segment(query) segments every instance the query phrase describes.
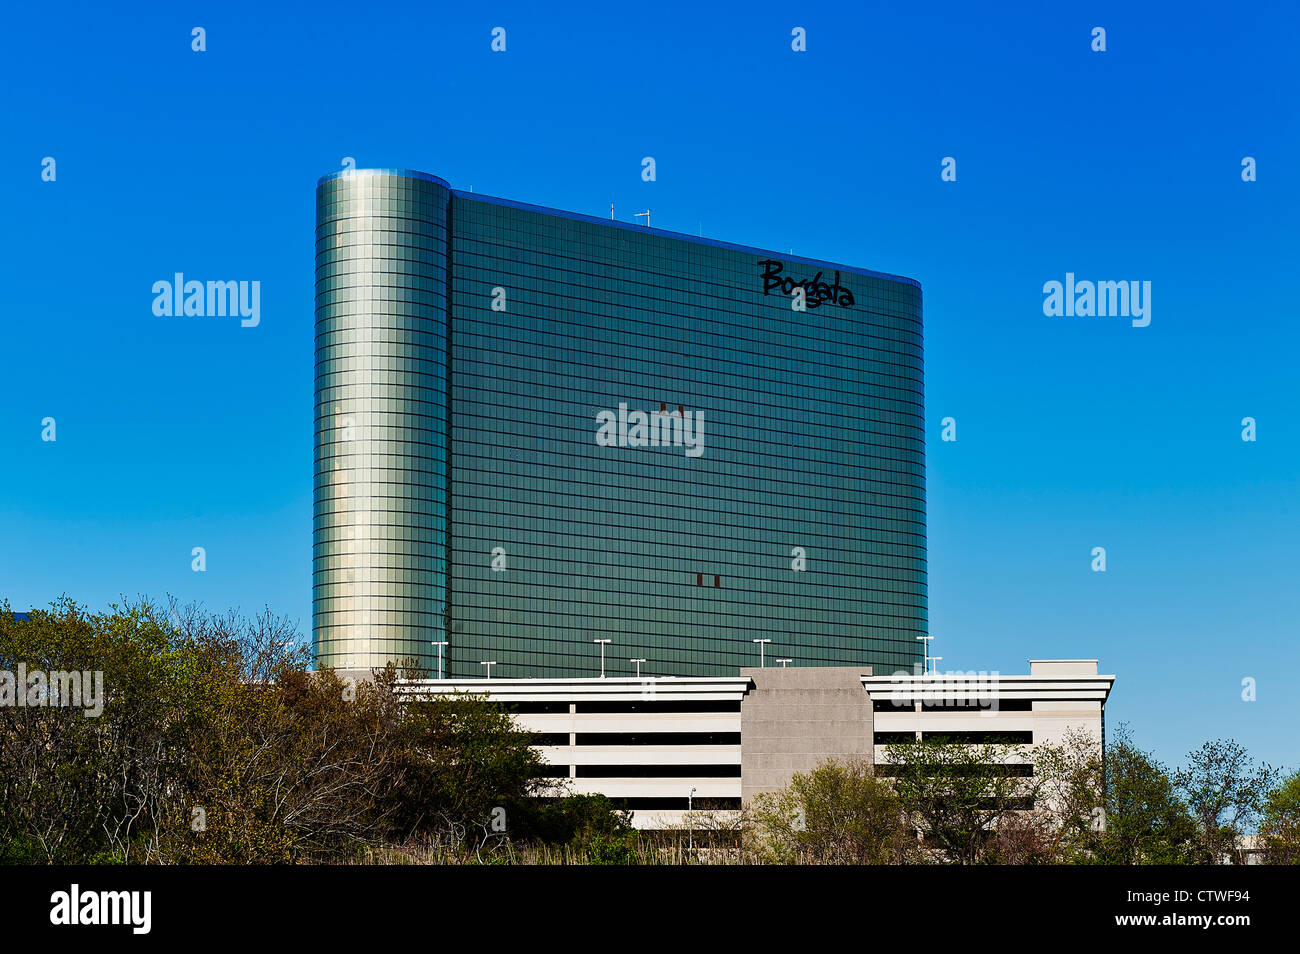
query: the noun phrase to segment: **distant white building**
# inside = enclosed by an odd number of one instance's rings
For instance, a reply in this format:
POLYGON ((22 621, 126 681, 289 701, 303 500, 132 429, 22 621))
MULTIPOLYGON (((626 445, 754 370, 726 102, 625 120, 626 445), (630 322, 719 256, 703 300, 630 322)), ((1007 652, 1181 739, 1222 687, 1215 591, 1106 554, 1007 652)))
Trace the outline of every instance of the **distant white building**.
POLYGON ((940 733, 958 741, 1006 740, 1029 746, 1060 742, 1072 728, 1104 738, 1104 710, 1115 676, 1098 674, 1097 660, 1031 660, 1029 674, 961 673, 877 675, 858 667, 745 668, 735 677, 421 680, 403 683, 400 690, 412 696, 474 693, 509 707, 520 727, 539 735, 537 748, 557 779, 566 779, 571 793, 601 793, 633 810, 637 827, 678 826, 688 809, 732 811, 756 793, 784 787, 795 772, 806 772, 828 758, 880 761, 880 747, 904 737, 940 733))

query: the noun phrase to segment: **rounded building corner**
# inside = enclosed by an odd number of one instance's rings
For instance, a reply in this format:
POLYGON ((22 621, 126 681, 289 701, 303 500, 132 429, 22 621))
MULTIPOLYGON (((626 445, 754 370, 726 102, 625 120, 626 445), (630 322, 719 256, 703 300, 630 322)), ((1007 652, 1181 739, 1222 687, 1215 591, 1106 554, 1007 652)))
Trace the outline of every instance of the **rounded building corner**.
POLYGON ((396 178, 408 178, 436 184, 450 191, 451 187, 450 183, 440 177, 417 170, 398 168, 350 168, 338 170, 320 177, 317 181, 317 187, 340 179, 355 178, 369 176, 386 176, 396 178))

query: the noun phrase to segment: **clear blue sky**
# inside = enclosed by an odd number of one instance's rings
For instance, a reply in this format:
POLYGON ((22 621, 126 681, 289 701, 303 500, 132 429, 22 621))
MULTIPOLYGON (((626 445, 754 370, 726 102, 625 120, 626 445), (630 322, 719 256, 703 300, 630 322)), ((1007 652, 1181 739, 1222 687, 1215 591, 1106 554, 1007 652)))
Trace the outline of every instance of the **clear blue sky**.
POLYGON ((1170 762, 1207 737, 1234 736, 1263 758, 1295 766, 1300 666, 1300 420, 1296 278, 1298 190, 1296 5, 1123 4, 742 4, 720 13, 701 4, 373 6, 324 2, 275 13, 262 4, 12 7, 0 37, 4 227, 0 231, 0 592, 20 610, 67 593, 95 607, 137 593, 285 613, 310 630, 314 182, 352 155, 361 167, 414 167, 496 196, 625 220, 649 206, 656 226, 914 276, 925 288, 931 625, 943 667, 1024 672, 1027 657, 1095 657, 1118 679, 1108 715, 1170 762), (179 271, 195 278, 260 280, 262 324, 155 318, 150 285, 179 271), (1152 321, 1044 317, 1042 284, 1070 271, 1082 279, 1152 281, 1152 321), (207 573, 190 572, 191 547, 207 547, 207 573), (790 51, 792 27, 807 28, 808 52, 790 51), (957 419, 957 442, 939 441, 942 417, 957 419), (957 159, 957 182, 940 182, 942 157, 957 159), (191 52, 191 27, 207 29, 207 52, 191 52), (656 157, 658 181, 641 181, 641 157, 656 157), (1242 157, 1257 158, 1258 182, 1241 181, 1242 157), (1107 548, 1107 572, 1091 572, 1092 547, 1107 548), (494 26, 507 28, 507 52, 489 50, 494 26), (1090 50, 1092 27, 1107 29, 1107 52, 1090 50), (1258 441, 1240 440, 1244 416, 1258 420, 1258 441), (1258 701, 1241 701, 1242 678, 1256 678, 1258 701), (45 416, 56 418, 57 442, 40 440, 45 416), (56 181, 40 180, 44 156, 56 158, 56 181))

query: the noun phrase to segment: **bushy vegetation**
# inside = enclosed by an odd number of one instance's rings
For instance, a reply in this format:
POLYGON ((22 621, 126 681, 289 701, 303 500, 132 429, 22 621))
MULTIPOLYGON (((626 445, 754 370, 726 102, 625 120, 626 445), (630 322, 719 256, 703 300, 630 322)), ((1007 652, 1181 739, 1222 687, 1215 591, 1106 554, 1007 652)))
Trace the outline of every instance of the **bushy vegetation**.
POLYGON ((399 697, 399 678, 423 674, 391 668, 360 682, 328 670, 314 672, 292 626, 266 612, 252 619, 142 601, 96 614, 66 600, 19 620, 0 602, 0 676, 19 670, 102 672, 105 697, 94 718, 77 706, 0 703, 0 863, 259 863, 824 864, 1119 864, 1241 863, 1242 837, 1257 829, 1264 862, 1300 864, 1300 776, 1254 765, 1243 748, 1232 740, 1205 743, 1177 770, 1168 769, 1121 731, 1106 745, 1080 732, 1056 746, 1035 746, 1032 773, 1007 768, 1029 758, 1018 746, 927 739, 890 745, 881 764, 830 761, 794 777, 787 788, 759 796, 740 812, 693 811, 684 831, 637 832, 629 814, 601 795, 572 795, 546 775, 530 736, 503 709, 470 695, 410 702, 399 697))
POLYGON ((1243 748, 1231 740, 1210 742, 1188 755, 1187 765, 1173 772, 1138 747, 1123 728, 1102 752, 1100 741, 1082 732, 1072 732, 1059 745, 1034 747, 1032 776, 1006 769, 1030 755, 1019 746, 954 744, 943 740, 906 742, 886 747, 886 758, 878 765, 826 763, 809 774, 797 774, 788 788, 756 799, 746 818, 749 851, 762 860, 822 863, 1093 864, 1224 864, 1245 862, 1241 839, 1258 823, 1265 863, 1300 862, 1300 772, 1278 785, 1275 769, 1254 765, 1243 748))
POLYGON ((1300 864, 1300 770, 1290 775, 1270 792, 1263 807, 1260 834, 1264 847, 1266 860, 1273 864, 1300 864))
POLYGON ((904 809, 891 784, 874 776, 870 765, 862 762, 841 763, 832 759, 806 774, 796 774, 789 787, 774 793, 762 793, 754 799, 748 813, 747 849, 755 858, 776 863, 855 864, 900 864, 916 855, 915 840, 907 828, 904 809))
POLYGON ((95 614, 67 600, 21 621, 0 605, 0 671, 102 671, 106 699, 95 718, 72 706, 0 706, 0 861, 64 863, 276 863, 349 860, 391 846, 417 846, 456 859, 484 860, 511 843, 567 844, 616 858, 631 826, 605 799, 568 799, 544 777, 530 737, 497 708, 470 696, 404 703, 394 690, 399 673, 391 667, 372 681, 353 681, 331 671, 307 672, 307 655, 287 623, 267 613, 252 619, 139 603, 95 614))

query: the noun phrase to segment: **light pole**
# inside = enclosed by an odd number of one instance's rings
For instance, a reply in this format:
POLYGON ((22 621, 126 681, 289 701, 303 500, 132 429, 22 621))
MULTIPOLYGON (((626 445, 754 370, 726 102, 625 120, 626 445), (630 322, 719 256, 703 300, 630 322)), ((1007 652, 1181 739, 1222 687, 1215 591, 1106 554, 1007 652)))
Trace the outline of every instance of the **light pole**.
POLYGON ((600 678, 605 678, 605 645, 609 644, 613 641, 609 639, 595 639, 593 642, 600 645, 601 659, 601 665, 600 678))
POLYGON ((436 641, 432 644, 438 647, 438 680, 443 679, 443 656, 444 648, 450 644, 446 641, 436 641))
POLYGON ((628 660, 636 665, 636 675, 639 679, 641 675, 641 664, 645 663, 649 660, 642 658, 637 658, 628 660))
POLYGON ((922 674, 928 672, 929 668, 929 641, 933 639, 932 635, 916 636, 917 640, 923 641, 923 667, 922 674))
POLYGON ((693 786, 688 794, 688 817, 689 839, 689 850, 693 852, 693 796, 697 789, 693 786))
POLYGON ((756 638, 751 641, 760 645, 760 668, 765 668, 765 657, 764 653, 765 645, 773 641, 769 638, 756 638))
POLYGON ((779 658, 774 661, 781 663, 783 669, 788 668, 787 664, 794 661, 792 658, 779 658))
POLYGON ((497 661, 481 661, 480 664, 487 667, 486 672, 485 678, 491 679, 491 667, 497 664, 497 661))

